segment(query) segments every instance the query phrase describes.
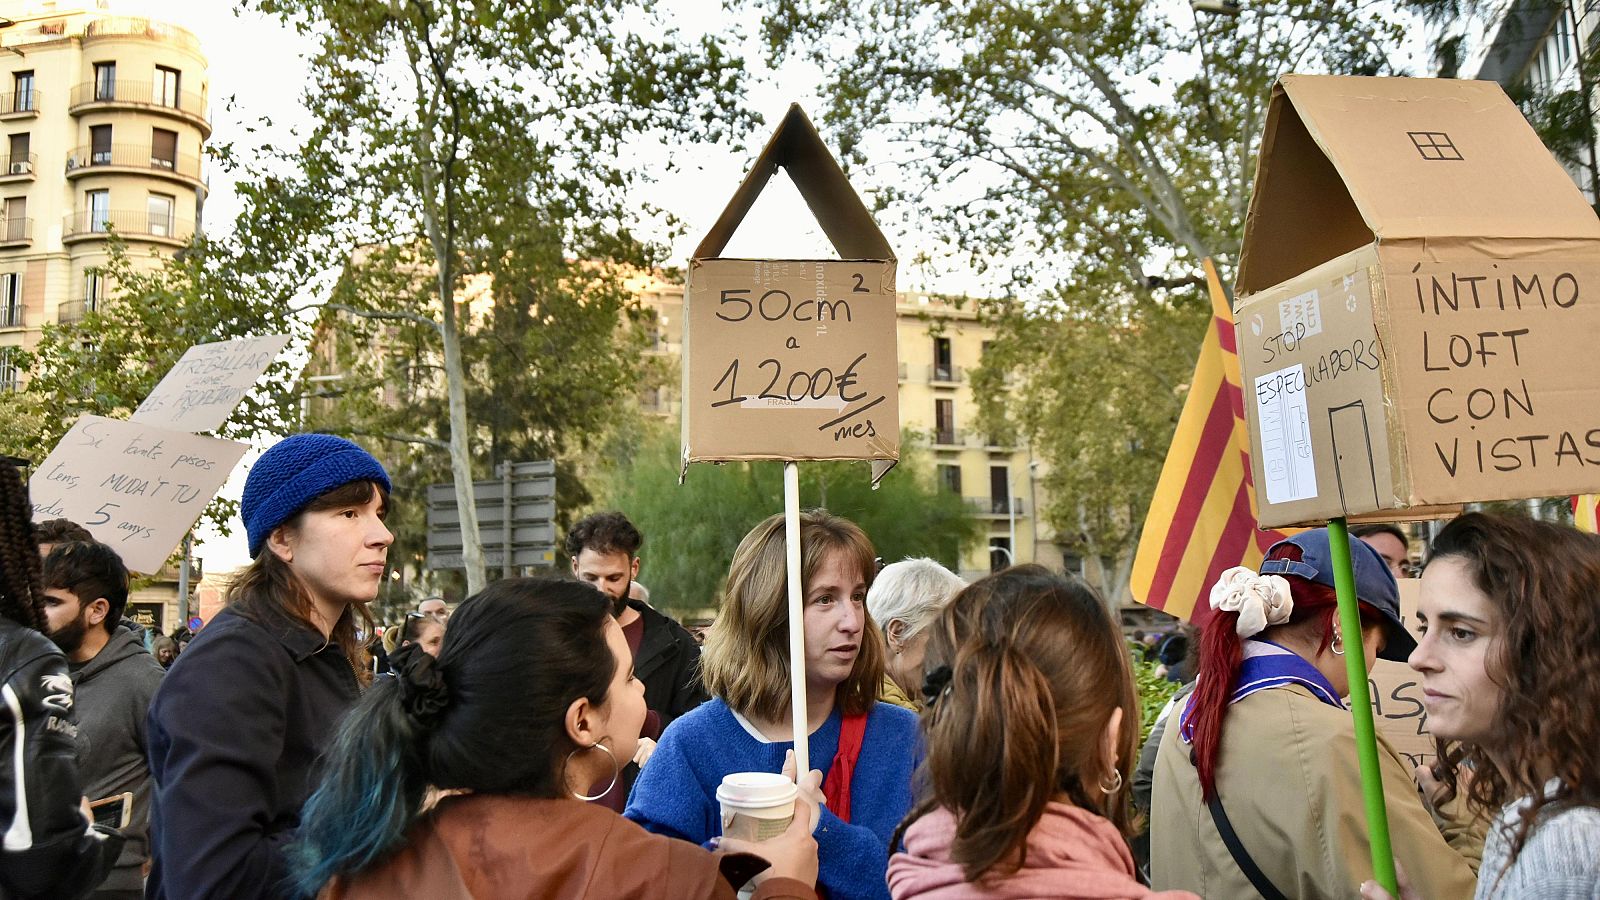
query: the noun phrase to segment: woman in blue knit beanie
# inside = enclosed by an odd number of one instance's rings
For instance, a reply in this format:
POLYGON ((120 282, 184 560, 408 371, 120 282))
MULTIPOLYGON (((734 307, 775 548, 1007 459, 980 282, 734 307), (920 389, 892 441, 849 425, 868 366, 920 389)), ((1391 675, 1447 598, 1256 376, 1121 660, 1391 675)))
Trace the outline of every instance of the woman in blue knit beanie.
POLYGON ((145 896, 153 899, 203 897, 262 898, 287 896, 285 847, 294 837, 300 810, 312 787, 316 759, 330 742, 339 720, 358 699, 366 669, 357 636, 358 620, 371 629, 366 605, 375 598, 385 573, 392 536, 384 524, 391 482, 381 464, 356 444, 328 434, 291 435, 267 451, 250 470, 240 507, 253 561, 231 582, 226 608, 207 624, 171 668, 152 702, 147 721, 147 747, 154 784, 150 820, 152 863, 145 896))

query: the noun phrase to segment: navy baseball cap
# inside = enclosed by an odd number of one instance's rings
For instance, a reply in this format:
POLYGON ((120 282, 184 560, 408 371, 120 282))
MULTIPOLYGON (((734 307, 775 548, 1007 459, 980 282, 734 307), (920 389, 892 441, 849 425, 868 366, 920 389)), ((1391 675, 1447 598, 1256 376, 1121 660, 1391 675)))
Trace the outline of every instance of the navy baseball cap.
MULTIPOLYGON (((1378 658, 1401 662, 1406 661, 1417 644, 1401 620, 1397 582, 1382 557, 1366 543, 1354 537, 1348 537, 1357 599, 1381 613, 1385 621, 1386 642, 1378 658)), ((1268 559, 1259 568, 1260 574, 1294 575, 1331 588, 1335 587, 1329 532, 1325 527, 1307 531, 1273 545, 1268 551, 1268 557, 1281 546, 1292 544, 1302 549, 1302 560, 1268 559)))

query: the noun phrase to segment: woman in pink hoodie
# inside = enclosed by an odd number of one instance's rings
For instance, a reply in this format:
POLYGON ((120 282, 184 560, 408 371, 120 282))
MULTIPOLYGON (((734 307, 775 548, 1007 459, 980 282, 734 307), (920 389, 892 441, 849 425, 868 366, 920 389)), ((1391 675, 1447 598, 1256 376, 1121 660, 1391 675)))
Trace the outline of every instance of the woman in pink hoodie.
POLYGON ((931 626, 925 665, 927 755, 921 794, 894 842, 906 848, 892 857, 887 875, 894 900, 1039 897, 1120 900, 1131 898, 1194 898, 1187 892, 1154 893, 1138 881, 1128 845, 1128 774, 1137 752, 1138 714, 1127 650, 1104 606, 1088 587, 1035 566, 1022 566, 988 577, 961 591, 931 626))

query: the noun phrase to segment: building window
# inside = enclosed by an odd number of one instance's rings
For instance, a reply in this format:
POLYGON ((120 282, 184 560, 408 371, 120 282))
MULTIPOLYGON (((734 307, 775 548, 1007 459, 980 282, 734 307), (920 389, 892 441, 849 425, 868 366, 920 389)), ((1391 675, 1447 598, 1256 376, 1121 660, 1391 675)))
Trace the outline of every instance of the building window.
POLYGON ((6 241, 17 241, 27 239, 27 201, 26 197, 5 198, 4 205, 4 237, 6 241))
POLYGON ((173 235, 173 216, 175 204, 175 198, 169 195, 151 193, 147 201, 147 219, 148 233, 156 236, 169 237, 173 235))
POLYGON ((1000 537, 996 536, 989 539, 990 559, 990 572, 998 572, 1014 564, 1012 557, 1012 549, 1009 537, 1000 537))
POLYGON ((177 150, 177 133, 166 129, 154 128, 152 132, 152 142, 150 160, 152 166, 171 170, 175 169, 177 150))
POLYGON ((95 311, 99 309, 104 300, 105 294, 105 277, 99 270, 85 270, 85 287, 84 298, 86 311, 95 311))
POLYGON ((933 380, 940 381, 953 381, 952 353, 951 340, 947 337, 934 337, 933 342, 933 380))
POLYGON ((961 469, 959 465, 940 464, 939 469, 939 484, 942 490, 959 496, 961 492, 961 469))
POLYGON ((4 172, 13 175, 29 174, 32 170, 30 158, 31 145, 30 132, 9 135, 9 143, 7 164, 4 172))
POLYGON ((1009 495, 1009 469, 1004 466, 991 466, 991 483, 990 488, 992 512, 996 514, 1006 514, 1010 512, 1011 506, 1009 495))
POLYGON ((18 347, 5 347, 0 349, 0 391, 16 392, 21 389, 20 369, 16 357, 18 347))
POLYGON ((951 399, 936 399, 935 404, 935 443, 942 444, 956 444, 953 402, 951 399))
POLYGON ((0 277, 0 327, 20 327, 23 323, 21 289, 21 273, 2 273, 0 277))
POLYGON ((14 73, 14 92, 10 112, 16 112, 35 111, 34 73, 32 70, 14 73))
POLYGON ((86 192, 86 202, 85 207, 87 219, 87 230, 94 232, 104 232, 108 230, 110 223, 109 190, 94 190, 86 192))
POLYGON ((116 99, 116 65, 114 61, 105 63, 95 63, 94 68, 95 79, 94 86, 94 100, 99 101, 108 101, 116 99))
POLYGON ((98 125, 90 127, 91 145, 90 165, 107 165, 112 163, 112 143, 113 133, 111 125, 98 125))
POLYGON ((180 74, 178 70, 162 66, 156 66, 154 88, 152 100, 155 104, 176 109, 179 105, 179 96, 180 74))

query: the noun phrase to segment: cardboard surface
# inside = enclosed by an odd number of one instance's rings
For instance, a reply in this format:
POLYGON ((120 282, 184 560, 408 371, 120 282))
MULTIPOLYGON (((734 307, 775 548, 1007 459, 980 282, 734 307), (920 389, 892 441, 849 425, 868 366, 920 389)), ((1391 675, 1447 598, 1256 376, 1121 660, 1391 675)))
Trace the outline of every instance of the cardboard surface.
POLYGON ((682 463, 741 460, 872 460, 874 482, 899 458, 899 436, 895 258, 886 240, 803 111, 796 105, 791 108, 691 260, 684 298, 682 463), (718 258, 773 173, 783 166, 843 260, 751 260, 718 258))
POLYGON ((1445 513, 1466 502, 1600 491, 1600 386, 1582 356, 1600 337, 1600 221, 1497 85, 1460 81, 1285 76, 1274 92, 1241 260, 1236 324, 1262 527, 1318 524, 1332 517, 1414 519, 1445 513))
POLYGON ((188 432, 214 431, 222 425, 287 344, 288 335, 272 335, 195 345, 189 348, 130 418, 136 422, 188 432))
MULTIPOLYGON (((1433 763, 1436 758, 1434 739, 1427 729, 1427 715, 1422 702, 1422 676, 1405 663, 1378 659, 1369 673, 1369 685, 1375 724, 1390 743, 1412 766, 1433 763)), ((1420 579, 1399 579, 1401 614, 1406 627, 1414 632, 1420 585, 1420 579)))
POLYGON ((248 445, 127 421, 89 415, 80 418, 30 477, 29 489, 35 522, 64 517, 85 526, 96 539, 113 547, 131 571, 150 574, 160 569, 242 457, 248 445))

